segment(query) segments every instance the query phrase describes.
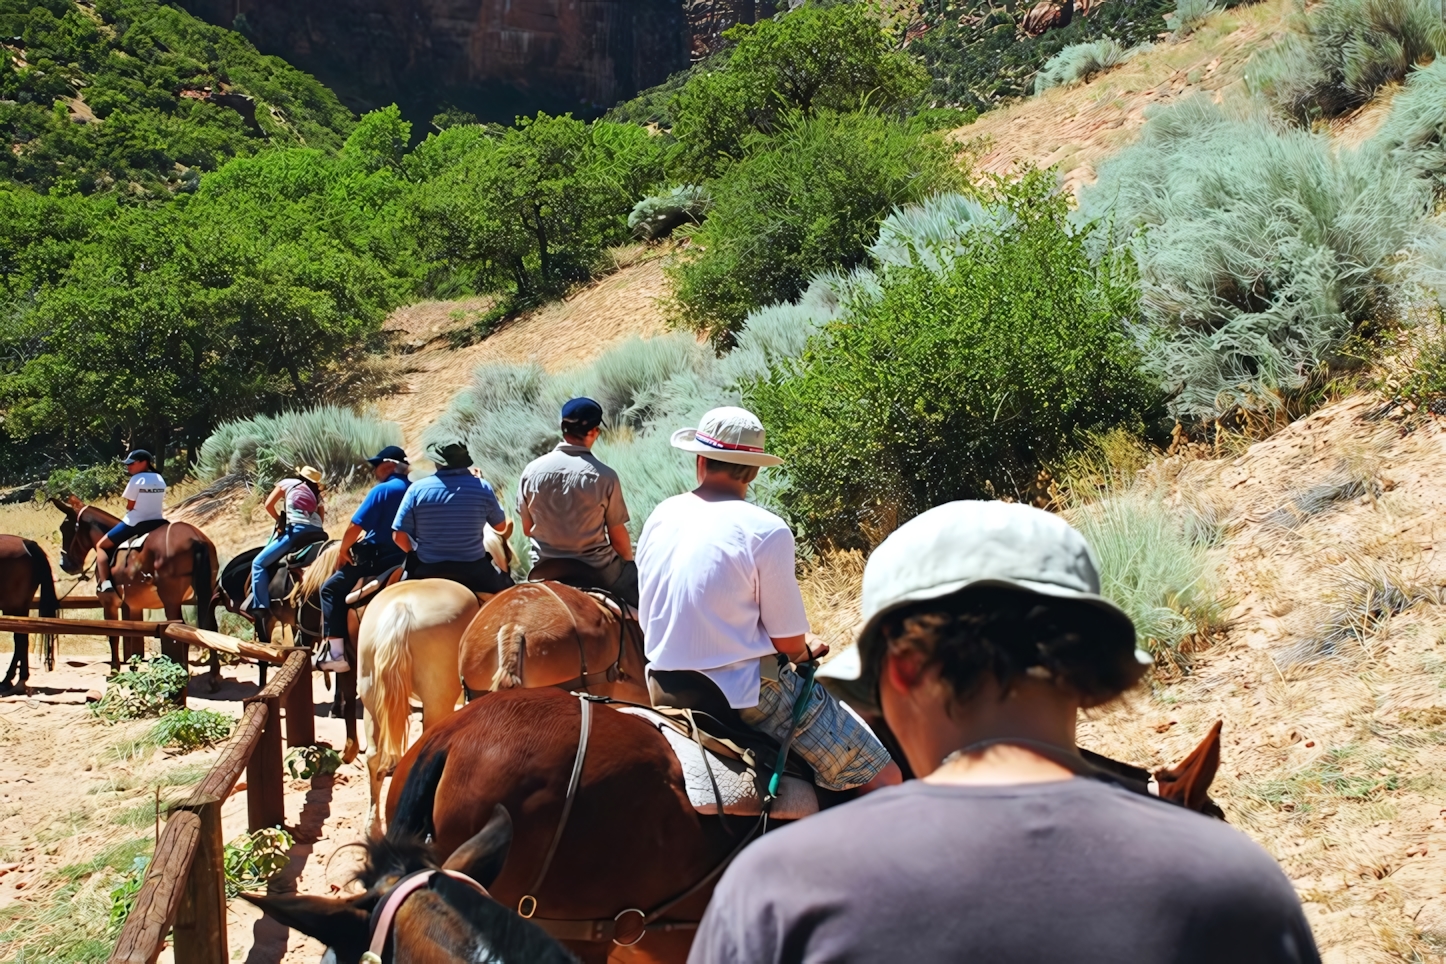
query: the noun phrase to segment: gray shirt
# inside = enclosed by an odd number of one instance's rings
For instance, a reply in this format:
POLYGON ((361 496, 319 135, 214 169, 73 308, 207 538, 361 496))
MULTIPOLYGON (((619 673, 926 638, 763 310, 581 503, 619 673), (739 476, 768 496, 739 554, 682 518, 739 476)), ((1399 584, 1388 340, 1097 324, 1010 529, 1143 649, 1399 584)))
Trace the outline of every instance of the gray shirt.
POLYGON ((1013 786, 944 786, 915 781, 874 793, 772 832, 746 848, 722 876, 691 949, 689 964, 781 964, 787 962, 950 964, 954 962, 1116 964, 1319 964, 1319 956, 1298 896, 1274 860, 1246 835, 1222 822, 1096 780, 1080 779, 1013 786))
POLYGON ((576 559, 596 568, 606 567, 618 557, 607 536, 607 528, 626 523, 629 517, 617 473, 597 459, 586 447, 562 442, 552 451, 527 465, 519 479, 518 514, 525 512, 532 519, 531 560, 533 564, 549 559, 576 559))

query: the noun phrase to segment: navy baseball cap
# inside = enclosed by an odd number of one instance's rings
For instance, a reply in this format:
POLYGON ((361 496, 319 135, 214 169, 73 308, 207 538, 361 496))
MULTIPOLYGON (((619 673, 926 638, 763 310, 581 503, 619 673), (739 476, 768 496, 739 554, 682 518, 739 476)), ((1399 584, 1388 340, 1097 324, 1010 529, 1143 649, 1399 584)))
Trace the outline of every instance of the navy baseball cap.
POLYGON ((398 446, 390 445, 385 447, 374 456, 365 460, 374 467, 386 461, 401 463, 407 463, 408 459, 403 449, 398 446))
POLYGON ((585 397, 578 397, 570 400, 563 405, 561 412, 561 420, 565 423, 571 423, 590 428, 601 424, 603 417, 603 411, 601 405, 593 399, 585 397))
POLYGON ((149 451, 141 449, 137 449, 130 452, 122 464, 129 465, 142 461, 154 464, 154 459, 149 451))

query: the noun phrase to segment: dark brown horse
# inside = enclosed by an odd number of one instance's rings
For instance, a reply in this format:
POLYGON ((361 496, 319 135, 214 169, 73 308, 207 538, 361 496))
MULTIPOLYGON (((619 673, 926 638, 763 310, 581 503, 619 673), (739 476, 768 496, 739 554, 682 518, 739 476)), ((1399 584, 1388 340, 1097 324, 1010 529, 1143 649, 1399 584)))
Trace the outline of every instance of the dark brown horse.
MULTIPOLYGON (((317 897, 241 895, 275 919, 325 943, 333 953, 336 964, 357 964, 369 947, 371 919, 381 905, 393 900, 399 883, 416 874, 439 869, 464 876, 482 887, 490 887, 504 866, 512 838, 512 825, 507 811, 499 805, 484 828, 439 864, 432 848, 414 836, 396 835, 366 843, 366 863, 360 879, 367 889, 363 894, 343 900, 317 897)), ((445 873, 434 873, 394 910, 389 935, 382 933, 381 942, 390 949, 391 964, 442 964, 483 961, 501 964, 564 964, 576 960, 542 931, 465 881, 445 873)))
POLYGON ((479 610, 461 639, 458 668, 468 694, 504 689, 554 686, 648 704, 642 634, 639 625, 583 591, 555 581, 521 583, 494 596, 479 610))
MULTIPOLYGON (((167 619, 182 620, 182 604, 192 601, 197 605, 197 628, 215 630, 216 579, 218 568, 217 549, 199 529, 186 522, 167 523, 149 533, 137 550, 118 550, 111 575, 117 590, 116 596, 102 601, 106 620, 141 618, 146 609, 164 609, 167 619)), ((70 501, 51 500, 65 516, 61 524, 62 546, 60 565, 65 573, 80 574, 96 544, 120 520, 105 511, 72 497, 70 501)), ((144 653, 144 639, 127 636, 124 655, 126 659, 144 653)), ((162 642, 163 651, 186 666, 185 645, 162 642)), ((118 636, 110 638, 112 668, 119 669, 121 661, 118 636)), ((213 659, 212 688, 219 687, 219 668, 213 659)))
MULTIPOLYGON (((58 604, 50 563, 44 551, 35 541, 12 535, 0 535, 0 611, 9 616, 28 616, 38 589, 39 595, 39 614, 43 617, 58 616, 58 604)), ((9 693, 15 689, 18 668, 18 688, 23 691, 29 678, 29 635, 17 632, 14 636, 14 655, 0 687, 0 693, 9 693)))

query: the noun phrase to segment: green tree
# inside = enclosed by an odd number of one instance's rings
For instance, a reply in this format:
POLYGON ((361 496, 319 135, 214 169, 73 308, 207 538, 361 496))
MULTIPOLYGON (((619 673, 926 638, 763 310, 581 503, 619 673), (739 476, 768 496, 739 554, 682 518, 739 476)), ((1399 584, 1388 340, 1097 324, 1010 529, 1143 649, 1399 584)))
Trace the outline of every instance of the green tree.
POLYGON ((909 260, 881 269, 875 290, 856 293, 839 319, 811 338, 801 358, 784 363, 745 392, 769 430, 770 446, 788 465, 789 485, 781 497, 791 513, 812 537, 843 546, 868 547, 870 528, 886 529, 946 500, 1027 494, 1042 464, 1058 456, 1084 432, 1139 422, 1156 411, 1160 394, 1139 368, 1139 355, 1125 325, 1139 320, 1138 295, 1128 263, 1108 257, 1096 265, 1067 221, 1067 203, 1053 192, 1046 174, 1003 189, 995 215, 965 226, 927 252, 916 246, 909 260))
POLYGON ((928 73, 909 56, 896 50, 877 18, 859 3, 823 7, 810 4, 781 17, 733 27, 724 36, 736 46, 720 69, 698 72, 683 87, 671 108, 678 151, 671 164, 680 180, 695 181, 713 177, 746 154, 750 133, 774 133, 792 112, 810 116, 819 111, 849 112, 868 106, 883 111, 897 110, 915 99, 928 85, 928 73))
POLYGON ((937 135, 922 133, 871 111, 844 115, 825 110, 810 118, 799 113, 781 119, 776 135, 751 134, 745 144, 747 156, 709 186, 715 201, 692 249, 668 268, 675 287, 674 315, 678 322, 724 343, 742 324, 749 311, 767 303, 797 298, 813 274, 832 269, 847 270, 864 262, 880 222, 897 206, 915 202, 961 182, 954 148, 937 135))

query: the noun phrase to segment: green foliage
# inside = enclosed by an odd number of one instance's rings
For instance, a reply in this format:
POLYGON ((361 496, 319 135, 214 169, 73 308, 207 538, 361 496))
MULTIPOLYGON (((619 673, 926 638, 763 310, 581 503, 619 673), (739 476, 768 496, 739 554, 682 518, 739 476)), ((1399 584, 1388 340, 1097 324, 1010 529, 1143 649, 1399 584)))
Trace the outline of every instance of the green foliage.
POLYGON ((1177 0, 1175 15, 1173 22, 1175 38, 1180 39, 1187 37, 1202 25, 1206 19, 1221 6, 1214 0, 1177 0))
POLYGON ((227 897, 233 899, 241 892, 261 888, 273 877, 286 868, 290 861, 290 851, 295 842, 293 837, 281 827, 263 828, 238 838, 224 847, 224 864, 227 897))
POLYGON ((1397 313, 1396 263, 1400 252, 1425 231, 1428 186, 1369 150, 1335 149, 1325 136, 1281 128, 1268 117, 1247 108, 1218 107, 1200 97, 1151 114, 1138 141, 1101 165, 1098 182, 1081 194, 1081 216, 1101 223, 1095 248, 1102 253, 1119 239, 1127 239, 1138 265, 1144 314, 1151 327, 1140 331, 1147 367, 1172 396, 1171 409, 1177 417, 1210 419, 1238 408, 1269 408, 1320 383, 1344 360, 1337 353, 1349 336, 1397 313))
POLYGON ((266 487, 304 464, 320 469, 329 486, 343 488, 370 479, 370 471, 363 462, 386 445, 402 444, 401 426, 337 406, 321 406, 311 409, 223 422, 201 447, 196 466, 197 475, 208 481, 229 475, 239 475, 254 481, 255 486, 266 487))
POLYGON ((813 117, 791 114, 774 135, 750 134, 747 155, 710 186, 715 198, 708 219, 695 235, 696 245, 668 269, 675 286, 675 317, 684 326, 705 333, 721 343, 738 330, 748 312, 762 304, 798 298, 813 274, 832 269, 849 269, 862 263, 879 224, 892 208, 918 201, 961 180, 954 149, 938 135, 918 133, 877 113, 838 114, 824 110, 813 117))
POLYGON ((696 185, 684 185, 671 188, 659 194, 648 196, 637 203, 629 215, 627 224, 635 236, 649 240, 655 240, 666 236, 681 225, 689 223, 701 223, 711 203, 711 197, 703 187, 696 185))
POLYGON ((336 773, 342 765, 342 758, 333 747, 322 745, 312 745, 290 749, 285 758, 285 766, 292 779, 304 780, 336 773))
POLYGON ((109 934, 118 935, 130 913, 144 881, 145 873, 149 866, 150 855, 137 855, 133 860, 131 867, 121 875, 120 880, 110 892, 111 905, 107 921, 109 934))
MULTIPOLYGON (((414 201, 419 234, 426 258, 467 288, 496 291, 507 285, 519 296, 557 290, 568 282, 586 278, 604 247, 627 238, 626 212, 663 177, 663 144, 641 127, 600 122, 589 125, 568 116, 552 117, 541 114, 499 134, 477 126, 454 127, 432 136, 405 159, 405 170, 418 184, 414 201)), ((433 275, 432 287, 448 283, 441 276, 433 275)))
POLYGON ((1035 77, 1034 90, 1036 94, 1053 87, 1070 85, 1087 81, 1097 74, 1113 68, 1126 61, 1135 51, 1128 51, 1111 38, 1096 41, 1074 44, 1061 50, 1047 61, 1035 77))
POLYGON ((909 57, 897 51, 875 16, 862 4, 808 5, 785 15, 731 28, 724 36, 734 46, 721 64, 693 72, 670 107, 678 147, 671 163, 678 176, 695 181, 716 177, 730 164, 752 152, 751 135, 770 134, 789 124, 793 113, 811 116, 820 111, 849 112, 867 107, 890 113, 912 103, 928 84, 925 72, 909 57))
POLYGON ((184 708, 164 714, 153 729, 150 738, 157 746, 177 747, 187 752, 218 744, 229 737, 236 721, 227 715, 213 711, 184 708))
POLYGON ((0 34, 10 38, 11 49, 0 50, 0 136, 11 149, 0 152, 0 176, 44 189, 89 193, 114 189, 160 192, 193 189, 196 171, 214 170, 231 157, 254 153, 273 144, 335 148, 352 125, 351 115, 328 89, 278 58, 262 56, 239 34, 204 24, 178 8, 151 0, 103 0, 83 6, 70 0, 36 3, 26 0, 0 0, 0 34))
MULTIPOLYGON (((1138 356, 1125 327, 1138 317, 1138 296, 1126 260, 1087 258, 1082 234, 1068 227, 1066 200, 1053 192, 1048 174, 1032 174, 1016 185, 998 185, 988 205, 958 204, 972 216, 956 219, 951 238, 939 231, 908 246, 890 244, 893 252, 910 251, 908 263, 885 263, 874 279, 858 279, 840 317, 813 337, 797 361, 783 361, 746 393, 769 430, 771 448, 786 460, 790 480, 781 501, 811 538, 843 547, 867 546, 875 534, 947 500, 1020 494, 1033 484, 1041 467, 1086 431, 1138 421, 1153 410, 1157 396, 1138 370, 1138 356)), ((941 205, 932 217, 916 217, 919 222, 947 220, 948 209, 941 205)))
POLYGON ((1111 0, 1094 6, 1087 18, 1076 13, 1068 26, 1048 31, 1036 38, 1022 37, 1018 26, 1036 0, 932 0, 923 7, 929 30, 912 41, 907 49, 927 66, 933 81, 928 96, 935 104, 969 106, 983 112, 1005 101, 1027 95, 1034 89, 1035 75, 1051 58, 1070 45, 1112 38, 1126 49, 1151 41, 1170 29, 1162 16, 1174 9, 1175 0, 1111 0))
POLYGON ((129 662, 129 671, 119 673, 112 677, 103 698, 91 707, 93 715, 108 722, 159 716, 173 709, 175 699, 189 683, 189 673, 186 667, 164 656, 153 657, 133 656, 129 662))
POLYGON ((1318 117, 1334 117, 1365 103, 1381 86, 1403 80, 1416 65, 1431 62, 1446 46, 1446 28, 1440 4, 1434 0, 1329 0, 1301 14, 1295 34, 1256 55, 1249 66, 1247 77, 1251 89, 1267 96, 1291 117, 1306 123, 1318 117))
POLYGON ((1430 180, 1438 195, 1446 189, 1446 60, 1439 60, 1414 71, 1406 79, 1405 87, 1391 100, 1390 113, 1370 142, 1375 148, 1388 154, 1394 163, 1430 180))
POLYGON ((40 488, 38 495, 44 499, 55 498, 65 499, 73 495, 88 503, 119 494, 123 491, 128 477, 125 468, 117 462, 112 461, 81 468, 63 468, 52 471, 40 488))

